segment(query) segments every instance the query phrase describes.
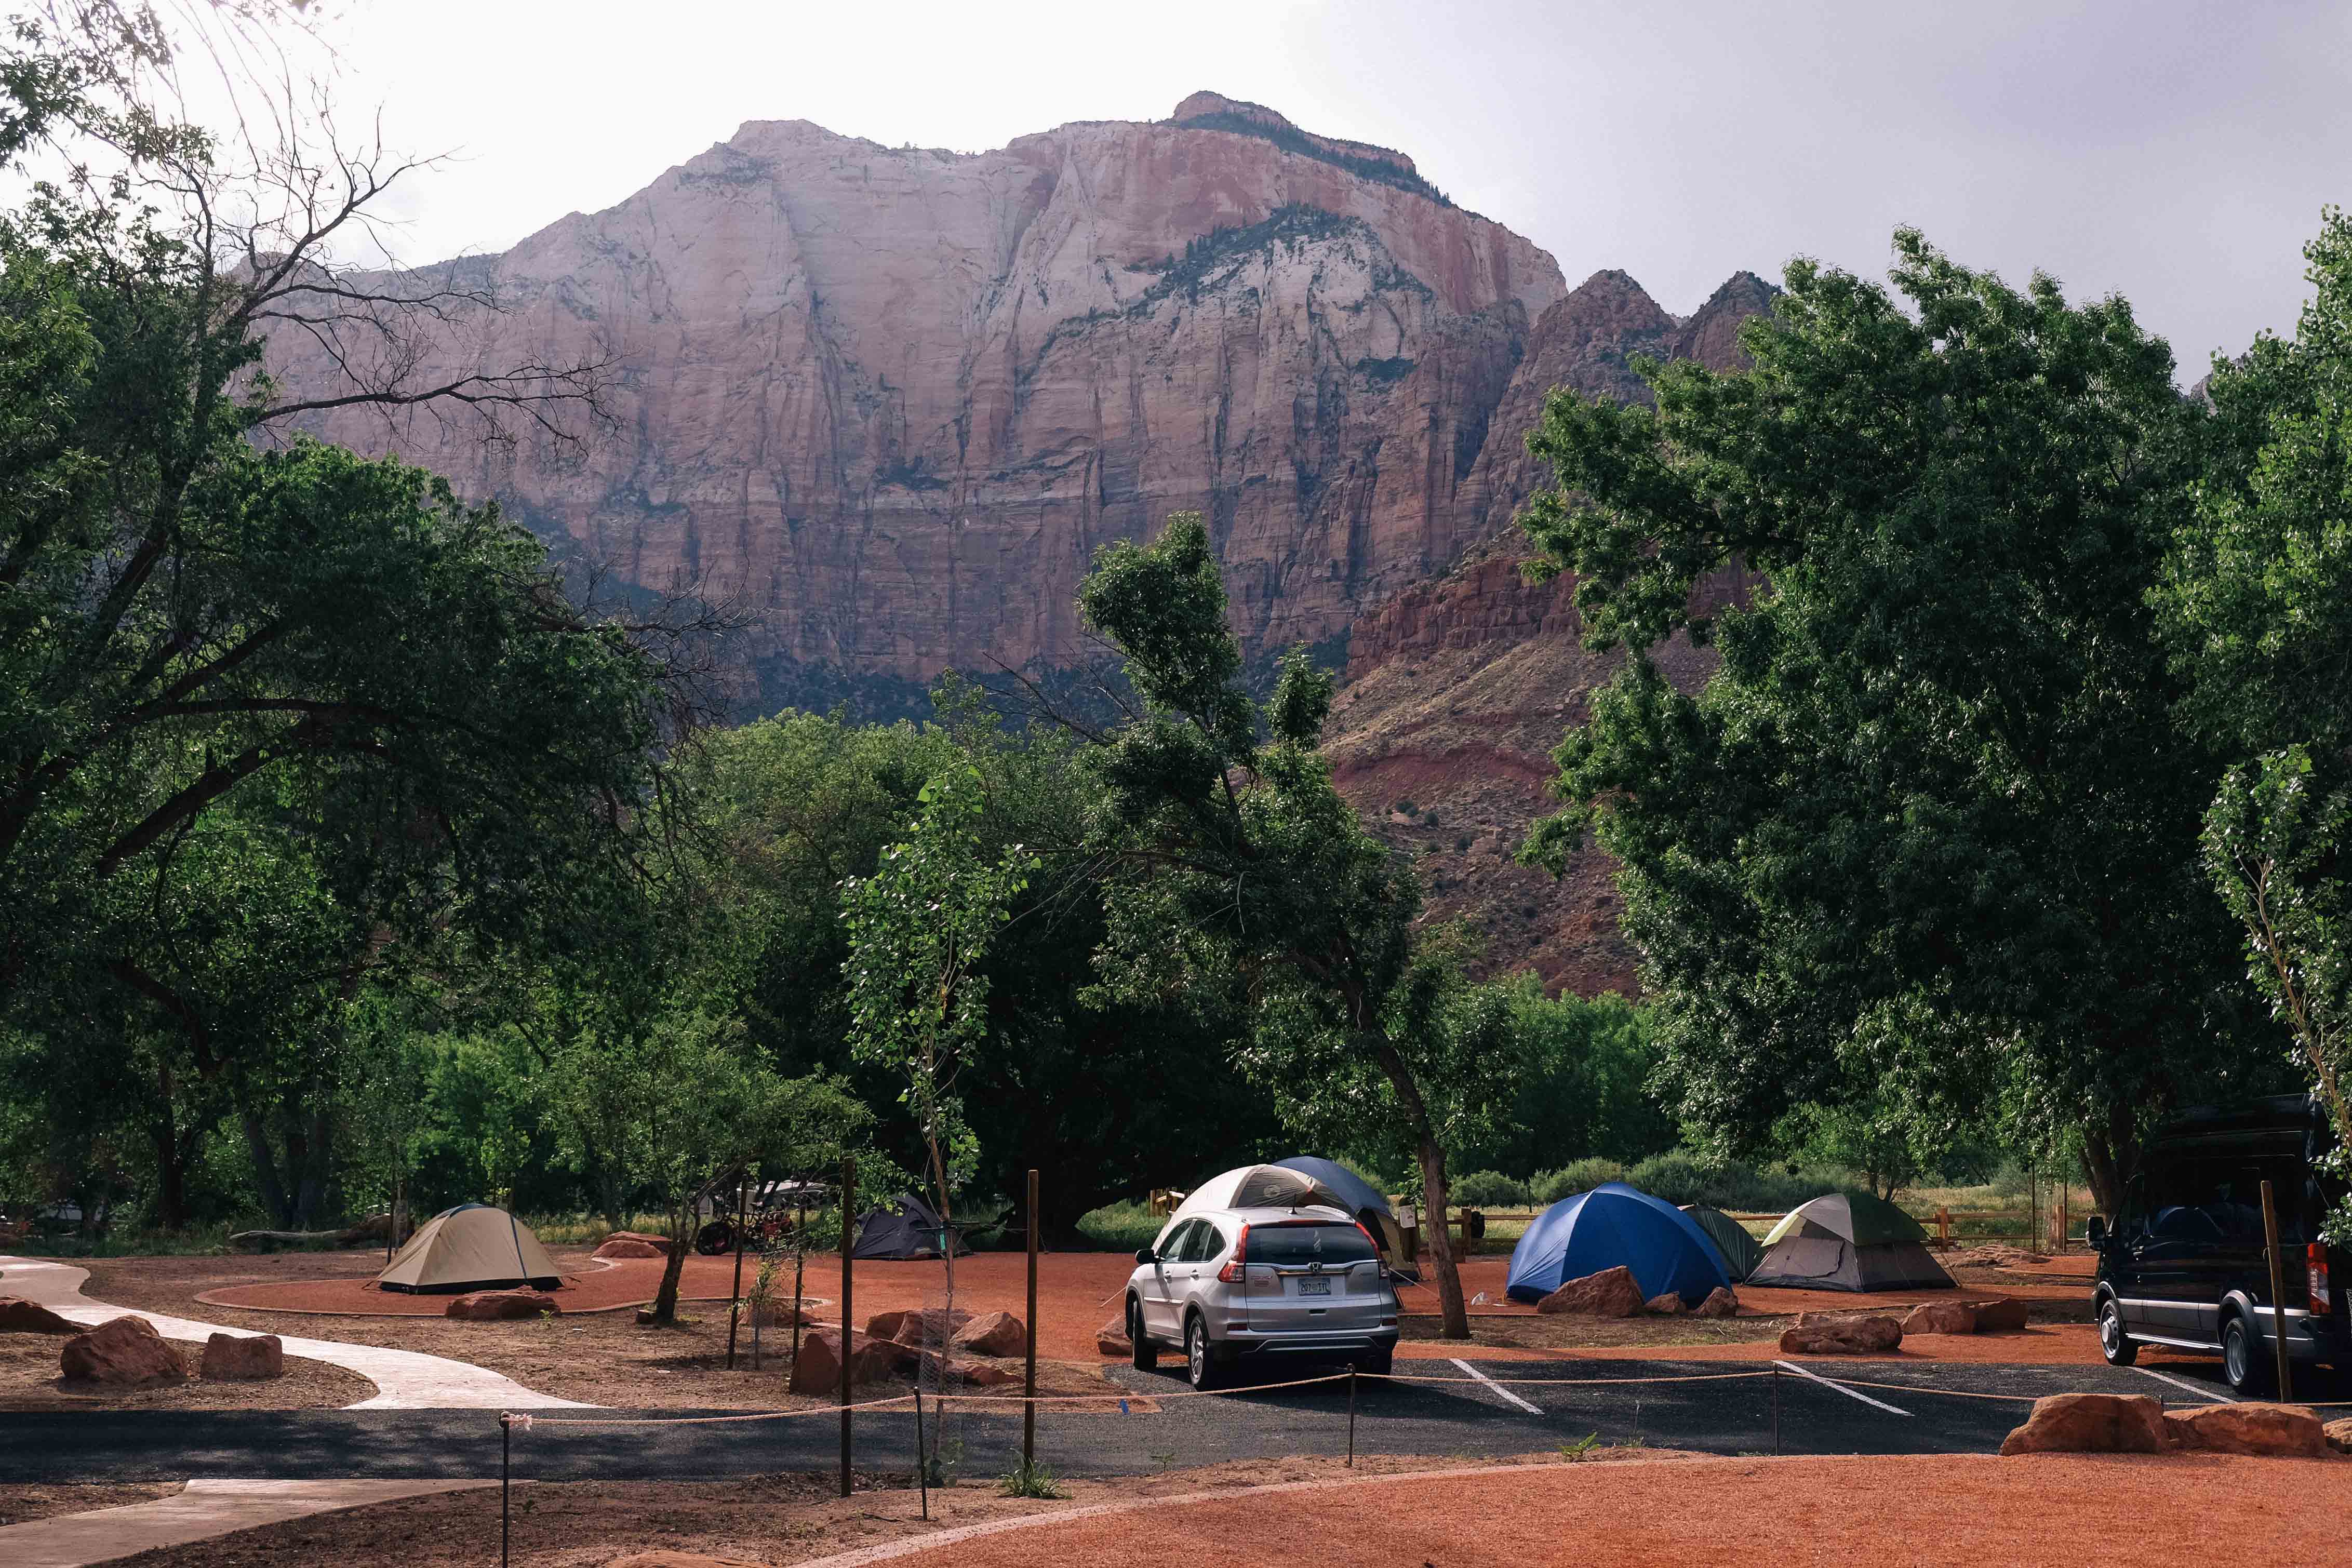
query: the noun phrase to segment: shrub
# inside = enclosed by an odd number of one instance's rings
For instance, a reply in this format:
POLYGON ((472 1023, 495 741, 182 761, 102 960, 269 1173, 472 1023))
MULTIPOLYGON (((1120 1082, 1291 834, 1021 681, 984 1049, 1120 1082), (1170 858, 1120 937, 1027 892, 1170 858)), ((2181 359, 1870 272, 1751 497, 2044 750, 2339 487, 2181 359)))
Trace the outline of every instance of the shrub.
POLYGON ((1832 1174, 1812 1171, 1790 1173, 1759 1169, 1738 1161, 1710 1162, 1688 1151, 1676 1150, 1640 1162, 1624 1178, 1637 1188, 1676 1205, 1700 1203, 1726 1209, 1757 1212, 1783 1211, 1809 1199, 1843 1190, 1843 1183, 1832 1174))
POLYGON ((1167 1221, 1164 1217, 1152 1214, 1147 1204, 1129 1200, 1089 1211, 1076 1224, 1081 1236, 1106 1250, 1131 1252, 1152 1242, 1167 1221))
POLYGON ((1575 1162, 1561 1169, 1538 1174, 1529 1184, 1532 1202, 1547 1206, 1580 1192, 1587 1191, 1605 1182, 1625 1180, 1625 1168, 1615 1161, 1601 1157, 1589 1157, 1575 1162))
POLYGON ((1452 1194, 1455 1204, 1473 1207, 1524 1207, 1531 1201, 1528 1184, 1488 1169, 1465 1175, 1452 1184, 1452 1194))

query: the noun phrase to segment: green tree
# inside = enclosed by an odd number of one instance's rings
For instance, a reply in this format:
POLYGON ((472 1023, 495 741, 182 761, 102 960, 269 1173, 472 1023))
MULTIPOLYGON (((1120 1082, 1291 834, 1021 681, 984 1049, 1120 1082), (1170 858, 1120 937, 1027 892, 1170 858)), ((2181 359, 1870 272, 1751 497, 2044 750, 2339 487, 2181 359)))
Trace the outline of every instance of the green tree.
POLYGON ((2021 291, 1952 263, 1907 229, 1896 234, 1894 291, 1806 261, 1791 264, 1776 313, 1742 329, 1751 372, 1644 365, 1655 409, 1554 393, 1529 446, 1557 472, 1522 517, 1553 570, 1574 570, 1589 642, 1632 654, 1558 752, 1563 812, 1532 836, 1526 856, 1555 869, 1589 827, 1622 864, 1626 932, 1639 945, 1681 1113, 1730 1145, 1759 1147, 1793 1106, 1864 1107, 1890 1082, 1925 1121, 1987 1117, 1997 1103, 2031 1126, 2081 1126, 2094 1191, 2113 1209, 2145 1120, 2168 1105, 2258 1080, 2260 1030, 2242 1016, 2225 920, 2198 867, 2198 822, 2219 764, 2174 718, 2179 689, 2157 643, 2148 599, 2166 545, 2188 517, 2202 421, 2172 386, 2170 356, 2116 298, 2074 308, 2046 276, 2021 291), (1696 697, 1674 689, 1646 653, 1677 632, 1720 647, 1721 664, 1696 697), (1737 565, 1763 574, 1750 602, 1708 615, 1694 597, 1704 578, 1737 565))
MULTIPOLYGON (((961 762, 939 773, 920 791, 921 814, 904 841, 886 848, 873 874, 845 883, 841 898, 851 946, 847 962, 852 1050, 858 1059, 886 1066, 903 1082, 899 1099, 915 1119, 941 1219, 950 1217, 954 1195, 976 1166, 978 1149, 956 1085, 963 1068, 988 1035, 988 979, 980 968, 1036 860, 1016 843, 992 862, 982 852, 978 819, 984 810, 978 768, 961 762)), ((941 1240, 949 1292, 952 1295, 954 1249, 941 1240)))
MULTIPOLYGON (((2352 1149, 2352 1113, 2344 1075, 2352 1017, 2352 221, 2332 207, 2305 254, 2313 291, 2292 341, 2265 334, 2236 362, 2217 362, 2207 385, 2218 427, 2192 520, 2179 528, 2157 601, 2177 667, 2190 683, 2181 707, 2192 727, 2222 754, 2241 759, 2223 779, 2205 821, 2206 868, 2246 935, 2249 976, 2293 1040, 2298 1063, 2335 1124, 2340 1146, 2352 1149)), ((2352 1240, 2352 1205, 2331 1218, 2331 1234, 2352 1240)))
MULTIPOLYGON (((1464 986, 1452 953, 1416 931, 1422 896, 1410 867, 1364 831, 1316 747, 1331 697, 1330 680, 1299 651, 1288 655, 1263 709, 1245 694, 1240 649, 1226 622, 1226 597, 1202 518, 1180 512, 1152 544, 1105 546, 1080 592, 1084 618, 1121 653, 1141 710, 1118 730, 1097 733, 1087 759, 1103 789, 1092 830, 1098 854, 1113 871, 1102 971, 1109 993, 1145 997, 1195 995, 1252 1020, 1244 1067, 1301 1125, 1334 1129, 1381 1121, 1418 1163, 1429 1212, 1442 1218, 1448 1201, 1447 1137, 1478 1130, 1507 1098, 1513 1059, 1494 998, 1464 986)), ((1451 1242, 1440 1223, 1430 1230, 1447 1337, 1467 1338, 1466 1315, 1451 1242)))
POLYGON ((1522 975, 1500 982, 1508 997, 1509 1026, 1521 1039, 1525 1061, 1508 1108, 1507 1128, 1487 1141, 1449 1148, 1457 1165, 1489 1168, 1524 1178, 1593 1156, 1628 1165, 1675 1147, 1680 1132, 1648 1084, 1661 1062, 1646 1009, 1609 992, 1589 999, 1571 995, 1549 998, 1535 976, 1522 975))

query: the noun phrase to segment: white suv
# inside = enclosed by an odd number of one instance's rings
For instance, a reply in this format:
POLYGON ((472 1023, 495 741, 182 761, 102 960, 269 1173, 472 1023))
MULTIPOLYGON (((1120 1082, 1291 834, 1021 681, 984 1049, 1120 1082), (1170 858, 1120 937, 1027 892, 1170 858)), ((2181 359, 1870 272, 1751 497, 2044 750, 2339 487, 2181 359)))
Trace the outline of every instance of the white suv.
POLYGON ((1367 1373, 1387 1375, 1399 1334, 1400 1305, 1369 1232, 1340 1209, 1320 1206, 1279 1208, 1231 1208, 1174 1216, 1153 1245, 1139 1250, 1126 1294, 1126 1322, 1137 1368, 1153 1369, 1162 1345, 1183 1350, 1189 1381, 1194 1388, 1215 1387, 1241 1360, 1276 1356, 1348 1362, 1367 1373))

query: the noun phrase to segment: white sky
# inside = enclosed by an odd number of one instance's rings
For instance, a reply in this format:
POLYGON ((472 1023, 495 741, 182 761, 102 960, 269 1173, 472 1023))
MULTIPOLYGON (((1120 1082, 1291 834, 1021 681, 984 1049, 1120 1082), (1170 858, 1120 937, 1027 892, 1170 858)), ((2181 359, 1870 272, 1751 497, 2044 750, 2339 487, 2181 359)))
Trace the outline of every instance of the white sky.
POLYGON ((2317 227, 2321 205, 2352 193, 2352 5, 2294 1, 1772 5, 1768 3, 1313 4, 1005 5, 601 4, 592 0, 358 0, 335 25, 346 110, 382 106, 388 137, 403 149, 459 154, 403 193, 403 248, 410 260, 504 247, 567 212, 608 206, 751 120, 801 118, 877 141, 979 150, 1074 119, 1159 119, 1197 88, 1270 104, 1307 129, 1402 149, 1441 189, 1551 250, 1571 286, 1604 266, 1626 268, 1669 309, 1687 313, 1737 267, 1773 277, 1792 253, 1878 274, 1895 225, 1914 222, 1956 257, 2021 281, 2039 265, 2079 297, 2122 291, 2197 376, 2213 348, 2240 349, 2262 327, 2290 330, 2304 292, 2298 247, 2317 227))

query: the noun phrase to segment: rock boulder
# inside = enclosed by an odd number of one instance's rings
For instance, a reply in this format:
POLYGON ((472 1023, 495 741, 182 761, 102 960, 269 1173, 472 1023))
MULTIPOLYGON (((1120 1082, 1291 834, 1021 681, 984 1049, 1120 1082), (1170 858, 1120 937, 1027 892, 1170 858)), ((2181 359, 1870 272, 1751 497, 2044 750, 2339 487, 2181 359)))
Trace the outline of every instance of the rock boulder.
POLYGON ((1927 1333, 1950 1334, 1974 1334, 1978 1329, 1978 1315, 1972 1303, 1939 1300, 1916 1306, 1902 1321, 1901 1327, 1906 1336, 1927 1333))
POLYGON ((202 1354, 200 1372, 204 1379, 216 1381, 267 1381, 283 1376, 286 1371, 281 1337, 272 1334, 247 1335, 215 1333, 209 1336, 202 1354))
POLYGON ((496 1321, 522 1320, 561 1313, 561 1306, 551 1296, 530 1288, 471 1292, 453 1298, 445 1310, 445 1317, 464 1321, 496 1321))
POLYGON ((2182 1448, 2231 1454, 2264 1456, 2318 1457, 2329 1452, 2326 1432, 2317 1416, 2308 1407, 2273 1403, 2246 1402, 2165 1413, 2164 1425, 2175 1446, 2182 1448))
MULTIPOLYGON (((803 1337, 789 1385, 791 1392, 820 1396, 837 1393, 841 1385, 843 1331, 835 1326, 811 1331, 803 1337)), ((850 1337, 851 1385, 880 1381, 892 1375, 908 1357, 908 1347, 853 1332, 850 1337)))
POLYGON ((951 1342, 958 1332, 974 1320, 974 1314, 964 1310, 930 1308, 891 1311, 875 1314, 868 1319, 865 1332, 874 1339, 898 1342, 906 1345, 941 1344, 951 1342))
POLYGON ((2026 1422, 2008 1434, 1999 1452, 2003 1456, 2042 1452, 2162 1452, 2167 1447, 2166 1423, 2160 1400, 2153 1396, 2094 1394, 2066 1394, 2038 1398, 2026 1422))
POLYGON ((69 1382, 93 1382, 120 1386, 143 1386, 185 1382, 187 1370, 179 1352, 163 1339, 143 1317, 120 1317, 67 1340, 61 1350, 61 1373, 69 1382))
POLYGON ((954 1350, 979 1356, 1012 1356, 1024 1354, 1026 1346, 1026 1327, 1018 1316, 1001 1311, 982 1314, 956 1329, 950 1343, 954 1350))
POLYGON ((1780 1343, 1783 1354, 1880 1354, 1898 1348, 1904 1334, 1902 1324, 1892 1315, 1801 1313, 1795 1324, 1783 1332, 1780 1343))
POLYGON ((984 1360, 949 1363, 947 1370, 950 1376, 977 1386, 995 1386, 1020 1381, 1023 1375, 1009 1368, 984 1360))
POLYGON ((1547 1314, 1572 1314, 1621 1319, 1642 1314, 1645 1300, 1629 1268, 1619 1266, 1567 1282, 1538 1301, 1537 1312, 1547 1314))
POLYGON ((2352 1454, 2352 1417, 2341 1417, 2326 1423, 2323 1429, 2325 1441, 2330 1448, 2338 1453, 2352 1454))
POLYGON ((1967 1303, 1974 1310, 1976 1333, 2022 1332, 2028 1325, 2028 1303, 2021 1299, 2004 1298, 1967 1303))
POLYGON ((1687 1309, 1680 1295, 1673 1292, 1668 1292, 1650 1299, 1644 1305, 1643 1311, 1652 1315, 1674 1316, 1684 1314, 1687 1309))
POLYGON ((1725 1319, 1736 1316, 1738 1309, 1738 1299, 1735 1292, 1727 1287, 1716 1287, 1691 1313, 1697 1318, 1725 1319))
POLYGON ((1133 1348, 1128 1336, 1124 1316, 1118 1315, 1110 1319, 1098 1329, 1097 1339, 1098 1354, 1107 1356, 1124 1357, 1132 1355, 1133 1348))
POLYGON ((667 1244, 656 1239, 635 1235, 616 1233, 602 1243, 593 1254, 595 1258, 614 1260, 666 1258, 668 1254, 667 1244))
POLYGON ((66 1319, 39 1303, 16 1297, 0 1297, 0 1333, 26 1333, 65 1334, 76 1334, 83 1332, 83 1326, 66 1319))

